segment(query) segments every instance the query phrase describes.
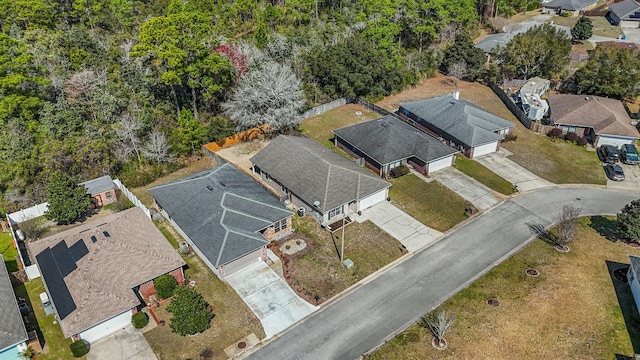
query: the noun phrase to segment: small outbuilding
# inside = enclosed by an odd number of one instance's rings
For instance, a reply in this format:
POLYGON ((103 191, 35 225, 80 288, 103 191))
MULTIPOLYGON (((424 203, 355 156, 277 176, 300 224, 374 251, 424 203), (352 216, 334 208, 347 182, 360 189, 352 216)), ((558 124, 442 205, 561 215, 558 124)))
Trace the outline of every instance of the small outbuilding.
POLYGON ((91 196, 92 200, 91 207, 98 208, 113 203, 117 201, 117 192, 119 189, 109 175, 105 175, 79 184, 87 189, 87 193, 91 196))

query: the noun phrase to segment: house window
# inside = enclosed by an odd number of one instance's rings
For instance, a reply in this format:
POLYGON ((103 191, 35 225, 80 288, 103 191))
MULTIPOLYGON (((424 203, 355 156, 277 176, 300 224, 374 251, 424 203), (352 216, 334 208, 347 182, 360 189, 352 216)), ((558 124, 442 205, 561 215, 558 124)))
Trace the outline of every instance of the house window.
POLYGON ((274 232, 277 233, 279 232, 287 229, 287 219, 286 219, 279 221, 274 224, 274 232))
POLYGON ((402 162, 403 161, 397 161, 395 162, 390 164, 389 166, 389 170, 390 170, 397 167, 401 166, 402 162))
POLYGON ((571 126, 567 127, 567 133, 575 133, 577 128, 574 126, 571 126))
POLYGON ((343 214, 343 207, 341 206, 339 207, 338 207, 329 211, 328 218, 330 219, 336 216, 343 214))
POLYGON ((112 193, 110 192, 106 192, 106 197, 107 199, 111 199, 112 197, 112 193))

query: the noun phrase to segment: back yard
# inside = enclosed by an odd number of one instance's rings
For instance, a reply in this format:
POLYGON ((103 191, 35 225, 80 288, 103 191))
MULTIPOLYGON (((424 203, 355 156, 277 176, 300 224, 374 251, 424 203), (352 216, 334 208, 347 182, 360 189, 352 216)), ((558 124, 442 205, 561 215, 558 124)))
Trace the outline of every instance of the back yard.
POLYGON ((569 359, 619 359, 640 351, 640 319, 628 285, 613 276, 613 269, 627 268, 629 261, 627 254, 640 255, 640 250, 631 248, 621 242, 613 243, 600 234, 612 225, 613 221, 602 217, 582 218, 578 233, 569 253, 561 253, 545 242, 537 240, 443 304, 437 309, 446 309, 457 316, 450 334, 446 335, 448 348, 439 352, 431 346, 431 336, 424 328, 414 325, 365 359, 569 359), (536 268, 540 274, 537 278, 525 275, 526 268, 536 268), (499 300, 499 306, 489 306, 486 301, 489 297, 499 300))
POLYGON ((334 137, 330 130, 337 129, 380 117, 380 115, 357 104, 348 104, 335 109, 307 119, 301 124, 300 128, 302 134, 332 148, 333 144, 330 140, 334 137))
POLYGON ((0 232, 0 254, 2 254, 5 264, 9 273, 14 272, 18 270, 18 263, 16 259, 17 255, 17 250, 14 246, 12 238, 10 232, 0 232))
MULTIPOLYGON (((591 19, 593 26, 593 36, 600 36, 612 38, 616 38, 624 34, 620 28, 620 27, 611 25, 608 20, 604 16, 594 17, 589 16, 587 18, 591 19)), ((553 16, 551 20, 553 24, 571 27, 573 27, 576 23, 580 17, 573 17, 553 16)))

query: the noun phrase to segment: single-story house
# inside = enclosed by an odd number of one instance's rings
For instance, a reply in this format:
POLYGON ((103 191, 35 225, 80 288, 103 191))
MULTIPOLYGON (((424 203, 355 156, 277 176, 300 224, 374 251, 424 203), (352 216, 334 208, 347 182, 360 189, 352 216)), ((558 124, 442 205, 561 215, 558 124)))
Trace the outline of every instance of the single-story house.
POLYGON ((619 25, 621 27, 636 28, 640 27, 640 2, 635 0, 625 0, 620 2, 614 3, 609 6, 609 12, 607 15, 608 19, 615 25, 619 25))
POLYGON ((488 35, 473 46, 484 51, 484 52, 487 57, 487 62, 489 62, 492 56, 496 55, 496 51, 498 47, 505 48, 507 44, 514 38, 515 34, 511 33, 499 33, 488 35))
POLYGON ((92 207, 97 208, 116 202, 118 188, 110 176, 106 175, 101 177, 84 182, 79 184, 86 188, 88 193, 92 198, 92 207))
POLYGON ((185 262, 160 231, 140 208, 135 207, 78 226, 42 239, 29 243, 30 253, 34 255, 47 292, 64 336, 75 340, 82 339, 90 343, 109 335, 130 324, 132 315, 142 306, 141 299, 146 301, 153 292, 153 279, 165 274, 172 274, 180 284, 184 283, 183 267, 185 262))
POLYGON ((266 259, 268 242, 292 233, 291 212, 270 192, 249 175, 244 173, 227 162, 216 167, 160 186, 149 189, 163 216, 169 220, 192 248, 220 279, 250 264, 266 259))
POLYGON ((0 349, 0 360, 17 360, 22 359, 20 355, 27 347, 28 336, 13 288, 10 280, 8 271, 5 265, 2 255, 0 253, 0 349))
POLYGON ((455 155, 458 151, 444 144, 440 141, 395 117, 388 115, 377 119, 334 130, 334 144, 355 158, 364 158, 365 166, 381 176, 387 176, 393 168, 403 165, 409 165, 421 174, 426 175, 430 172, 451 166, 455 160, 455 155))
POLYGON ((559 94, 550 94, 548 98, 550 109, 551 118, 555 126, 563 129, 563 133, 575 133, 579 136, 583 136, 596 147, 603 145, 612 145, 618 147, 624 144, 633 144, 640 138, 640 134, 635 126, 631 125, 631 120, 623 105, 619 100, 589 95, 559 94))
POLYGON ((363 169, 354 162, 347 159, 312 139, 301 137, 281 135, 274 139, 251 159, 253 171, 260 175, 261 179, 282 194, 301 211, 313 216, 318 221, 324 224, 342 218, 346 213, 360 211, 386 200, 388 196, 388 188, 392 185, 369 171, 363 169))
POLYGON ((633 255, 629 255, 630 263, 630 267, 627 273, 627 279, 637 308, 640 312, 640 278, 639 280, 640 272, 640 257, 633 255))
POLYGON ((466 157, 471 158, 495 152, 500 149, 501 140, 510 133, 515 124, 483 109, 459 97, 459 91, 455 90, 454 93, 406 103, 401 103, 398 112, 401 116, 407 117, 410 124, 434 136, 442 138, 447 144, 460 150, 466 157))
POLYGON ((554 12, 557 14, 560 14, 564 12, 569 12, 571 15, 573 17, 581 15, 584 11, 591 10, 597 7, 598 0, 553 0, 542 4, 543 6, 542 12, 548 14, 554 12))

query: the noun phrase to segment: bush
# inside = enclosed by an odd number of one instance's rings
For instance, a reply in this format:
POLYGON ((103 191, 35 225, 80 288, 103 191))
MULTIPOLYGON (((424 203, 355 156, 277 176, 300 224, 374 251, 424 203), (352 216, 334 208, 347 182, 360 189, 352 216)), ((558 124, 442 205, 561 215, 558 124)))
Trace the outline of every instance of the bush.
POLYGON ((548 136, 552 138, 561 138, 563 133, 562 129, 558 128, 554 128, 548 132, 547 135, 548 136))
POLYGON ((576 142, 578 146, 586 146, 588 142, 588 140, 584 137, 579 137, 576 142))
POLYGON ((540 2, 536 1, 535 2, 529 3, 526 8, 527 11, 530 11, 538 9, 542 7, 542 5, 540 2))
POLYGON ((404 165, 402 165, 391 169, 390 173, 393 178, 398 178, 409 173, 410 172, 408 167, 404 165))
POLYGON ((176 280, 172 275, 168 274, 164 274, 154 280, 154 287, 158 296, 162 299, 166 299, 172 296, 178 284, 176 280))
POLYGON ((508 142, 512 141, 515 142, 517 140, 518 136, 516 134, 510 133, 505 136, 505 138, 501 141, 504 142, 508 142))
POLYGON ((202 332, 210 327, 210 322, 214 315, 209 305, 200 294, 190 287, 183 286, 176 289, 176 295, 166 309, 166 310, 174 315, 170 320, 170 326, 173 332, 182 336, 191 335, 202 332))
POLYGON ((141 329, 145 327, 149 322, 149 319, 147 315, 143 312, 138 312, 132 316, 131 321, 133 326, 137 329, 141 329))
POLYGON ((567 133, 565 136, 565 140, 573 142, 578 140, 579 136, 575 133, 567 133))
POLYGON ((88 349, 84 341, 83 340, 79 340, 74 342, 70 344, 70 349, 74 357, 78 358, 83 356, 88 353, 88 349))

